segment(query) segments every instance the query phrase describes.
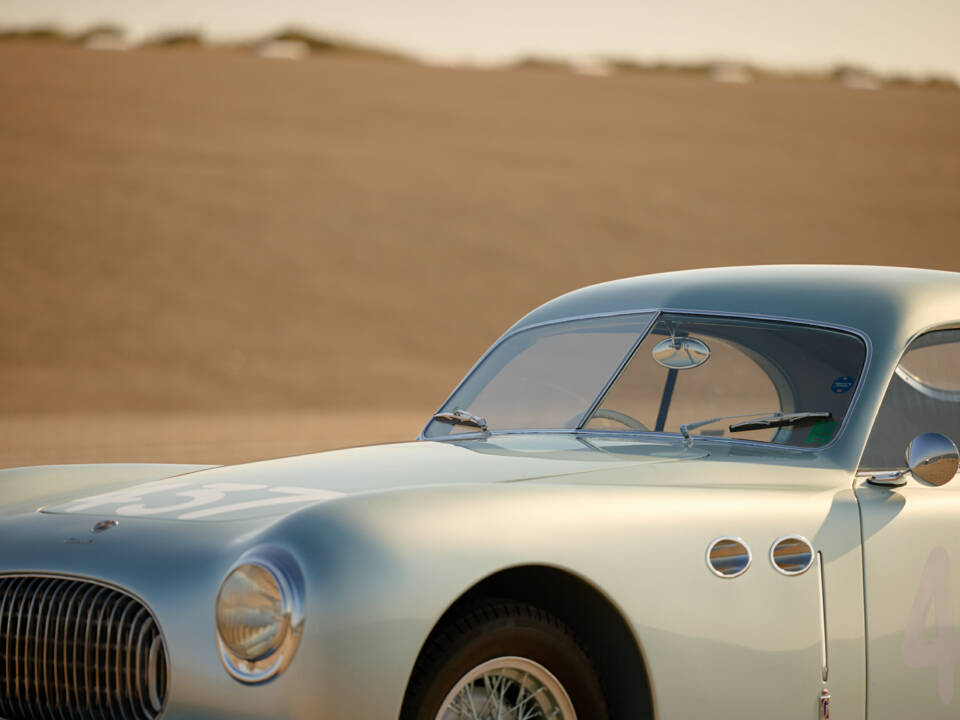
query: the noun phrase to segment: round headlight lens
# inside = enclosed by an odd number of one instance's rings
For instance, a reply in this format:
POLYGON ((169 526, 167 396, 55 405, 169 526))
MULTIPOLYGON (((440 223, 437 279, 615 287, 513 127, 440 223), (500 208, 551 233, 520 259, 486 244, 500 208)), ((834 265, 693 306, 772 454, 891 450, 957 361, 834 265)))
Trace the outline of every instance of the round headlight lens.
POLYGON ((284 597, 278 580, 269 570, 257 564, 243 564, 233 570, 223 583, 217 599, 216 614, 217 629, 223 643, 238 657, 251 662, 268 657, 282 644, 289 627, 289 616, 285 609, 284 597))

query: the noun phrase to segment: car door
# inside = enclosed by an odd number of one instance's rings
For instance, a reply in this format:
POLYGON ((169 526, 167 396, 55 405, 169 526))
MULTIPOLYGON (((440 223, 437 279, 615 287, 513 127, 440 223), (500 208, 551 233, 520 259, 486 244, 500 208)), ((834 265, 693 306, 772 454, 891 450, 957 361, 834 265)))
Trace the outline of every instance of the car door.
POLYGON ((871 720, 911 717, 956 718, 960 712, 960 682, 957 671, 960 660, 960 479, 933 487, 908 472, 885 487, 874 483, 885 481, 882 472, 905 467, 904 453, 909 442, 920 433, 937 432, 960 441, 960 329, 943 329, 921 335, 910 344, 891 379, 861 463, 856 492, 860 506, 863 541, 867 647, 867 716, 871 720))

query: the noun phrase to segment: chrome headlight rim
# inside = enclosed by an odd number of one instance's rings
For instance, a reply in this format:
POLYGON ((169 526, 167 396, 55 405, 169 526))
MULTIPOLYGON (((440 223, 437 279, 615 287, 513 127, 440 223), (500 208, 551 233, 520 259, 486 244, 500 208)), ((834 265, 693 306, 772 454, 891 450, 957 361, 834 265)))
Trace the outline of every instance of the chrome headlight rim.
POLYGON ((252 684, 264 682, 282 673, 292 661, 300 642, 305 618, 304 579, 299 564, 290 552, 282 548, 273 546, 262 546, 244 553, 228 570, 220 584, 214 609, 214 625, 221 662, 226 670, 234 679, 247 684, 252 684), (283 625, 280 638, 274 647, 256 659, 250 660, 239 655, 230 648, 221 636, 217 620, 217 614, 224 585, 234 572, 245 565, 254 565, 266 571, 280 590, 283 625))

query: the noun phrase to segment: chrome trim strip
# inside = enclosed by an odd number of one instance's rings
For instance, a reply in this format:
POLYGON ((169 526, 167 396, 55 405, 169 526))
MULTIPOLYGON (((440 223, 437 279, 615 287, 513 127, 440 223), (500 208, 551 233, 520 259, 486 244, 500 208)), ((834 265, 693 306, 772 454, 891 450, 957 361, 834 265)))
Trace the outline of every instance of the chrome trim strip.
MULTIPOLYGON (((865 346, 864 362, 852 397, 843 421, 830 442, 820 447, 810 448, 774 443, 728 438, 709 438, 715 440, 742 443, 746 442, 763 447, 775 447, 808 452, 824 452, 834 447, 842 438, 854 414, 867 377, 872 366, 873 346, 869 336, 858 328, 830 322, 771 315, 661 307, 572 316, 528 325, 518 328, 514 325, 485 351, 442 403, 434 414, 443 408, 485 359, 503 343, 517 333, 535 328, 580 320, 597 319, 651 313, 656 313, 655 319, 666 313, 687 315, 764 320, 835 330, 851 334, 861 339, 865 346)), ((476 433, 464 433, 453 436, 427 438, 424 433, 433 420, 429 419, 415 440, 444 441, 484 437, 476 433)), ((583 430, 556 429, 546 430, 521 429, 515 430, 488 431, 487 436, 503 434, 525 434, 533 432, 558 433, 587 432, 583 430)), ((665 435, 680 437, 679 433, 650 433, 645 434, 661 437, 665 435)), ((651 323, 640 338, 640 343, 650 331, 651 323)), ((623 431, 610 431, 621 435, 629 433, 623 431)))
POLYGON ((808 571, 815 561, 815 552, 810 542, 804 537, 800 535, 785 535, 774 540, 770 548, 768 556, 772 566, 774 567, 776 571, 786 576, 796 576, 801 575, 808 571), (810 560, 803 569, 795 571, 786 570, 777 563, 775 557, 775 550, 780 543, 788 540, 800 541, 809 549, 810 555, 810 560))
POLYGON ((816 557, 816 561, 818 568, 818 590, 820 605, 821 657, 821 678, 824 683, 828 680, 828 656, 826 614, 826 610, 824 586, 824 569, 822 557, 822 553, 817 550, 816 557))
POLYGON ((711 541, 708 546, 705 554, 705 558, 708 569, 715 575, 723 579, 732 579, 741 576, 751 567, 753 558, 750 546, 741 538, 737 536, 720 536, 711 541), (739 544, 745 549, 747 556, 747 561, 743 568, 734 574, 724 574, 716 569, 711 561, 711 553, 716 545, 724 541, 731 541, 739 544))
MULTIPOLYGON (((683 442, 681 433, 630 430, 572 429, 520 429, 518 430, 506 430, 484 433, 463 433, 452 436, 429 438, 420 438, 420 440, 432 442, 456 442, 464 440, 491 439, 492 437, 522 435, 561 435, 618 438, 630 440, 650 440, 652 444, 663 445, 672 444, 676 441, 683 442)), ((709 443, 729 444, 790 452, 814 453, 824 451, 828 446, 817 448, 808 448, 741 438, 702 436, 696 436, 698 446, 709 443)))
POLYGON ((960 391, 940 388, 924 383, 923 381, 898 364, 894 372, 900 379, 916 391, 926 396, 942 402, 957 402, 960 398, 960 391))

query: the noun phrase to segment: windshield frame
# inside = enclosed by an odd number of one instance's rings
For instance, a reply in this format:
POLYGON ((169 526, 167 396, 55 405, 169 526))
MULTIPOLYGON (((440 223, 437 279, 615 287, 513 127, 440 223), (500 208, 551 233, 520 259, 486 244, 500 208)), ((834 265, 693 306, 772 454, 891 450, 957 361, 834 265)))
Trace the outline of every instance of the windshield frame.
POLYGON ((857 337, 864 345, 864 359, 854 392, 840 425, 829 442, 819 447, 802 447, 788 444, 729 437, 696 436, 697 442, 716 443, 731 443, 766 448, 774 448, 807 453, 820 453, 832 448, 841 441, 856 409, 872 364, 873 346, 869 336, 862 330, 846 325, 815 320, 762 314, 684 308, 656 307, 572 316, 526 325, 509 330, 484 352, 433 414, 440 412, 474 374, 481 364, 504 343, 519 333, 537 328, 577 321, 611 318, 633 315, 651 314, 651 319, 582 416, 577 428, 529 428, 465 432, 446 436, 426 437, 426 430, 434 421, 431 416, 416 438, 420 441, 452 442, 503 435, 546 434, 557 435, 627 437, 642 439, 683 439, 680 432, 626 429, 622 430, 587 429, 583 427, 627 367, 642 343, 661 316, 667 314, 767 321, 843 332, 857 337))

